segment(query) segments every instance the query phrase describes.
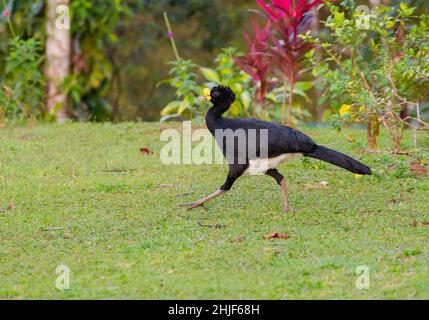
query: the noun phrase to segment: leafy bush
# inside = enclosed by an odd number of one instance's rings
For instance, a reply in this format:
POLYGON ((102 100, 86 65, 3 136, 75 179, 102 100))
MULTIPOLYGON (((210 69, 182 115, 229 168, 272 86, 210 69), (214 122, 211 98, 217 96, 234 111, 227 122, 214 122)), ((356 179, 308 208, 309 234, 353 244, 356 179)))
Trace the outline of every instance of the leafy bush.
POLYGON ((305 58, 307 52, 312 49, 312 44, 301 36, 309 29, 313 17, 311 12, 313 8, 330 0, 315 0, 311 1, 303 0, 297 0, 292 2, 289 0, 271 0, 269 4, 262 0, 255 0, 268 17, 268 22, 266 28, 268 31, 268 41, 262 46, 255 48, 261 51, 256 54, 260 54, 268 55, 275 68, 272 72, 279 75, 283 82, 284 90, 282 104, 282 124, 286 124, 286 104, 287 88, 289 85, 288 121, 288 125, 292 125, 292 112, 294 100, 294 87, 302 71, 305 58))
POLYGON ((45 85, 43 76, 39 69, 42 62, 42 50, 41 43, 34 39, 23 40, 19 38, 15 38, 10 41, 10 52, 6 59, 5 76, 0 93, 0 124, 5 117, 17 119, 32 119, 38 115, 43 108, 44 88, 45 85))
POLYGON ((332 41, 319 44, 325 55, 324 63, 317 64, 313 50, 310 56, 314 67, 314 75, 321 78, 330 98, 343 104, 338 115, 335 115, 333 121, 338 129, 348 124, 364 124, 367 128, 367 140, 370 148, 375 149, 381 125, 385 126, 390 136, 396 151, 400 151, 402 135, 404 128, 412 125, 413 120, 408 111, 419 103, 428 99, 429 73, 429 14, 413 17, 414 9, 402 4, 398 10, 385 6, 373 9, 370 14, 357 11, 353 5, 347 5, 343 8, 329 4, 332 15, 326 20, 326 27, 332 32, 332 41))
POLYGON ((228 48, 223 50, 215 59, 217 66, 213 69, 199 66, 190 60, 185 60, 181 59, 168 63, 173 66, 170 71, 172 78, 162 81, 158 85, 165 83, 176 89, 176 96, 177 100, 170 102, 161 112, 162 117, 160 121, 164 121, 175 118, 184 118, 191 119, 196 116, 201 116, 206 112, 207 104, 199 97, 201 97, 204 86, 213 86, 219 84, 228 85, 235 91, 237 98, 235 102, 229 110, 230 116, 243 116, 248 114, 251 106, 251 92, 249 88, 250 77, 240 70, 235 63, 235 59, 241 54, 234 48, 228 48))
POLYGON ((236 100, 229 110, 229 114, 234 117, 241 117, 250 115, 251 105, 251 98, 252 92, 250 86, 250 77, 239 68, 236 63, 236 58, 243 55, 235 48, 226 48, 216 57, 215 61, 217 65, 215 69, 204 68, 200 68, 202 74, 208 82, 204 86, 213 86, 217 84, 223 84, 232 88, 236 95, 236 100))
POLYGON ((182 117, 191 119, 195 115, 200 114, 202 104, 202 100, 197 98, 202 95, 202 86, 197 83, 197 75, 194 70, 197 70, 198 66, 190 60, 179 59, 168 63, 172 65, 170 72, 172 78, 162 81, 158 85, 165 83, 176 89, 176 96, 177 100, 170 102, 161 112, 162 117, 160 121, 165 121, 173 118, 182 117))

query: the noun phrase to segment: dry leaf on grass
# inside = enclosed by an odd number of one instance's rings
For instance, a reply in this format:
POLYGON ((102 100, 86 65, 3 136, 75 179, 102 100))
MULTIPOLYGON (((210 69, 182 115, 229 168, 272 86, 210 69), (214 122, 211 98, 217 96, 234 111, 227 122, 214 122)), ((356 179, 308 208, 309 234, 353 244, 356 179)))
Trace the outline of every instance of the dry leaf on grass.
POLYGON ((153 153, 154 152, 150 149, 146 147, 142 147, 141 149, 140 147, 140 153, 143 155, 152 155, 153 153))
POLYGON ((264 236, 264 239, 268 240, 275 239, 289 239, 289 235, 276 232, 275 233, 271 233, 264 236))
POLYGON ((0 208, 0 212, 4 212, 15 209, 15 206, 13 204, 9 204, 6 208, 0 208))
POLYGON ((426 166, 424 166, 417 162, 416 162, 411 165, 410 170, 417 175, 428 176, 428 171, 426 166))

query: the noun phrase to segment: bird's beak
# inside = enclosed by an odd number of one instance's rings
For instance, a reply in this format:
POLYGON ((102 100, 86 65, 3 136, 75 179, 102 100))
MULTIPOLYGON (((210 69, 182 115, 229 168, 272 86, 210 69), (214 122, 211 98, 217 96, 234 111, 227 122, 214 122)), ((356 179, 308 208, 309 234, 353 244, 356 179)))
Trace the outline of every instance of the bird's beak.
POLYGON ((211 99, 211 90, 209 88, 205 88, 203 91, 203 98, 207 101, 211 101, 212 97, 211 99))

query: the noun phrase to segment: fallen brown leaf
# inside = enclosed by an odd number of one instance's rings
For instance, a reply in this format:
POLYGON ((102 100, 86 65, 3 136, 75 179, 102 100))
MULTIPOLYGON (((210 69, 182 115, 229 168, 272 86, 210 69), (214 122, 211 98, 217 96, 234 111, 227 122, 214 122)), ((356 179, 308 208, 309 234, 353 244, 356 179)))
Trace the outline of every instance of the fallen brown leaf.
POLYGON ((424 221, 423 220, 422 225, 427 226, 429 226, 429 222, 428 221, 424 221))
POLYGON ((13 204, 9 204, 6 208, 0 208, 0 212, 4 212, 15 209, 15 206, 13 204))
POLYGON ((146 147, 142 147, 141 149, 140 147, 140 153, 143 155, 152 155, 153 153, 154 152, 150 149, 146 147))
POLYGON ((411 223, 412 228, 413 227, 417 227, 417 220, 415 219, 413 219, 411 223))
POLYGON ((428 171, 426 166, 424 166, 417 162, 416 162, 411 165, 410 170, 417 175, 428 176, 428 171))
POLYGON ((285 234, 283 234, 275 232, 276 233, 271 233, 264 236, 264 239, 268 240, 275 239, 289 239, 289 235, 285 234))

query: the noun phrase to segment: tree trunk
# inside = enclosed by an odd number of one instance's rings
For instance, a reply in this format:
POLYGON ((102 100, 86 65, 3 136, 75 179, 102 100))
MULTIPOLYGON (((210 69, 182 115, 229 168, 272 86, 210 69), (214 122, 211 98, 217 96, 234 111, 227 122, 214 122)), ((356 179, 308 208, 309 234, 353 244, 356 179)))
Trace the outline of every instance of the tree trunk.
POLYGON ((66 6, 68 7, 70 0, 47 0, 47 34, 46 45, 45 76, 47 84, 47 92, 46 103, 48 112, 57 118, 58 122, 63 123, 67 117, 67 95, 61 89, 61 85, 65 78, 70 74, 71 42, 71 37, 69 23, 64 19, 69 19, 69 15, 60 10, 59 11, 62 15, 57 16, 57 8, 60 6, 66 6))
POLYGON ((377 148, 379 132, 380 130, 380 122, 376 120, 372 120, 367 123, 367 140, 370 150, 374 150, 377 148))

